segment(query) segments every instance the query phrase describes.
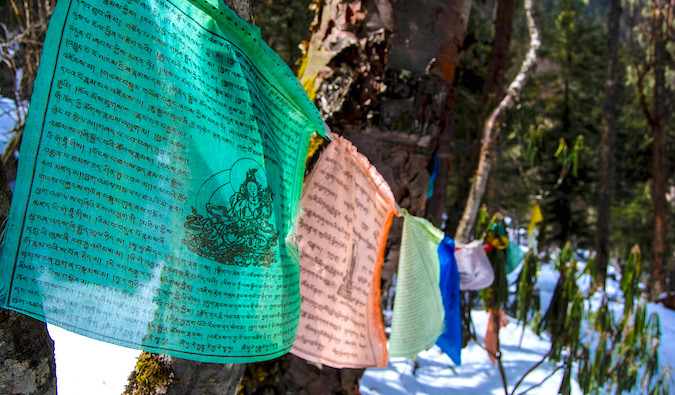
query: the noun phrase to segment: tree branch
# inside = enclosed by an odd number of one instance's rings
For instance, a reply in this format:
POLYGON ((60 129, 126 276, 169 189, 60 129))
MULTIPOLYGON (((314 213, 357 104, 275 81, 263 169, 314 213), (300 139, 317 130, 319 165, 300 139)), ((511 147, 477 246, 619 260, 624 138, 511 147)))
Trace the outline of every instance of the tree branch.
POLYGON ((528 375, 538 368, 541 364, 543 364, 548 357, 549 357, 552 352, 552 350, 548 350, 550 351, 542 357, 542 359, 525 372, 525 374, 521 377, 512 390, 511 395, 514 395, 516 390, 528 375))
POLYGON ((530 387, 524 391, 520 393, 519 394, 519 395, 523 395, 530 391, 531 390, 540 386, 549 379, 558 371, 563 368, 564 368, 565 364, 557 366, 549 375, 548 375, 538 383, 530 387))
POLYGON ((540 33, 534 20, 533 0, 525 0, 525 9, 530 35, 530 46, 518 74, 508 87, 507 92, 496 108, 492 112, 485 123, 479 162, 472 184, 469 196, 462 217, 455 234, 455 239, 464 243, 470 241, 470 236, 487 183, 489 177, 492 147, 494 145, 501 128, 501 124, 510 110, 518 100, 523 87, 531 77, 536 67, 537 61, 537 52, 541 45, 540 33))

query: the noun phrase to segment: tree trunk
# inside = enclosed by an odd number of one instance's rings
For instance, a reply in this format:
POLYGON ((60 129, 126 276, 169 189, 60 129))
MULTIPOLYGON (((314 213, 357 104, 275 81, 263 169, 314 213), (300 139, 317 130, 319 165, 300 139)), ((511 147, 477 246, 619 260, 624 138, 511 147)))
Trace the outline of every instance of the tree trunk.
POLYGON ((608 30, 607 35, 608 51, 607 55, 608 59, 607 76, 601 126, 601 175, 598 202, 598 214, 596 232, 596 253, 594 283, 596 287, 605 287, 607 268, 609 253, 610 213, 614 182, 613 183, 614 173, 613 150, 615 131, 615 122, 617 114, 617 98, 620 91, 620 83, 618 54, 620 19, 622 10, 620 0, 611 0, 608 18, 608 30))
MULTIPOLYGON (((56 394, 56 377, 54 353, 54 343, 50 337, 45 323, 13 311, 0 309, 0 360, 2 364, 0 371, 0 394, 29 394, 33 395, 50 394, 56 394)), ((4 233, 4 226, 8 216, 12 194, 9 188, 2 165, 0 167, 0 223, 2 227, 0 234, 4 233)))
MULTIPOLYGON (((506 71, 510 44, 513 21, 515 10, 515 0, 498 0, 495 12, 494 31, 492 47, 488 57, 487 74, 483 92, 483 101, 484 105, 488 105, 502 98, 504 94, 504 75, 506 71)), ((490 182, 487 188, 487 206, 489 215, 493 215, 500 210, 501 200, 501 184, 498 177, 491 177, 490 182)), ((497 136, 493 145, 492 162, 491 167, 497 168, 501 158, 501 153, 499 136, 497 136)))
POLYGON ((508 112, 516 103, 523 87, 533 73, 537 63, 537 52, 541 44, 540 35, 533 16, 533 0, 525 0, 525 12, 527 17, 531 40, 529 48, 520 70, 515 79, 511 82, 506 95, 492 112, 485 123, 478 167, 475 174, 462 218, 457 228, 455 235, 456 240, 463 243, 469 242, 483 195, 485 191, 489 175, 492 160, 493 146, 501 128, 501 124, 504 120, 508 112))
POLYGON ((652 148, 652 198, 654 214, 654 228, 653 247, 654 259, 652 265, 650 288, 652 299, 656 299, 666 290, 665 281, 665 269, 667 256, 667 239, 668 205, 666 197, 668 179, 666 130, 667 120, 665 88, 666 44, 664 36, 664 17, 666 6, 662 0, 654 0, 652 7, 652 36, 654 52, 654 82, 652 119, 650 123, 653 137, 652 148))
MULTIPOLYGON (((310 40, 298 76, 333 132, 346 137, 368 158, 389 183, 398 203, 415 215, 423 215, 426 203, 426 195, 430 174, 427 170, 435 152, 454 99, 452 83, 466 33, 471 0, 376 0, 366 1, 327 0, 313 2, 317 7, 310 40)), ((358 393, 358 382, 363 370, 336 369, 309 364, 291 355, 284 358, 277 388, 281 391, 289 389, 299 394, 358 393)), ((397 265, 402 221, 395 220, 390 231, 381 280, 382 292, 387 292, 397 265)))
MULTIPOLYGON (((322 3, 313 26, 313 32, 299 77, 315 102, 333 131, 346 137, 375 165, 390 185, 398 203, 417 216, 424 213, 429 176, 427 169, 442 133, 446 126, 454 95, 452 83, 465 36, 471 0, 441 1, 385 0, 354 2, 330 0, 322 3)), ((387 253, 383 270, 383 290, 387 289, 399 255, 387 253)), ((396 245, 401 224, 395 221, 390 236, 390 245, 396 245)))

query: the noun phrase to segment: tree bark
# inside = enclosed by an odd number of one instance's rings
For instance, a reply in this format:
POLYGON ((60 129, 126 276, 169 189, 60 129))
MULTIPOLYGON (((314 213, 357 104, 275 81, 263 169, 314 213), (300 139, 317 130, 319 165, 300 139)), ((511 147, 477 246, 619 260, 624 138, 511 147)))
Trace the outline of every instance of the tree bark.
POLYGON ((522 88, 533 73, 537 63, 537 52, 541 44, 540 34, 534 19, 533 0, 525 0, 525 8, 530 34, 530 46, 516 78, 511 82, 506 95, 492 112, 485 123, 478 167, 474 176, 465 209, 455 234, 455 240, 465 243, 470 241, 472 232, 480 204, 486 188, 491 166, 493 147, 501 128, 501 124, 504 120, 508 112, 518 100, 522 88))
POLYGON ((515 11, 515 0, 497 0, 495 12, 494 29, 493 40, 491 50, 488 56, 487 73, 483 93, 483 102, 487 103, 491 101, 498 100, 504 96, 505 74, 508 63, 508 55, 512 32, 512 28, 515 11))
MULTIPOLYGON (((313 27, 313 32, 299 76, 333 131, 346 137, 375 165, 390 185, 398 203, 417 216, 424 213, 429 174, 426 170, 438 145, 438 141, 447 125, 447 119, 454 97, 452 83, 463 45, 472 0, 442 1, 385 0, 352 2, 341 0, 329 0, 321 3, 313 27)), ((387 249, 382 279, 384 291, 388 288, 398 257, 394 246, 387 249)), ((391 247, 396 245, 401 223, 395 221, 389 239, 391 247)))
POLYGON ((664 36, 664 16, 666 8, 665 0, 653 0, 652 11, 652 35, 654 55, 654 74, 653 107, 650 125, 651 125, 653 139, 652 146, 652 199, 654 215, 654 235, 652 244, 654 256, 651 273, 650 288, 652 299, 656 299, 666 290, 665 281, 665 269, 667 256, 668 205, 666 197, 668 176, 666 128, 668 115, 666 110, 665 81, 666 55, 666 40, 664 36))
POLYGON ((166 395, 182 395, 186 394, 197 395, 236 394, 245 369, 246 364, 224 364, 202 363, 178 358, 170 357, 169 362, 173 370, 175 377, 174 381, 168 386, 166 395))
MULTIPOLYGON (((483 92, 483 103, 487 105, 495 100, 503 97, 505 80, 504 79, 507 65, 515 7, 515 0, 498 0, 495 12, 494 31, 492 47, 488 57, 487 74, 483 92)), ((493 215, 500 210, 501 200, 501 184, 498 177, 491 177, 490 181, 487 188, 487 206, 489 215, 493 215)), ((499 136, 497 136, 493 145, 492 162, 491 166, 496 168, 501 160, 501 148, 499 136)))
POLYGON ((605 287, 606 278, 609 255, 610 211, 614 186, 614 164, 613 156, 614 149, 615 123, 617 115, 617 100, 620 90, 620 83, 618 54, 619 40, 620 18, 622 13, 620 0, 611 0, 608 18, 607 44, 608 52, 607 76, 601 124, 601 161, 600 165, 601 173, 598 201, 598 213, 596 231, 596 253, 594 283, 596 287, 605 287))
MULTIPOLYGON (((56 394, 56 377, 54 353, 54 343, 50 337, 45 323, 13 311, 0 309, 0 360, 2 364, 0 368, 0 394, 29 394, 33 395, 56 394)), ((0 165, 0 221, 1 227, 0 234, 4 234, 4 227, 8 216, 12 194, 6 179, 4 169, 0 165)))
MULTIPOLYGON (((7 178, 7 170, 14 177, 16 173, 16 162, 14 153, 20 146, 26 107, 25 102, 29 101, 42 47, 42 43, 53 8, 53 1, 26 1, 18 3, 13 11, 3 9, 5 13, 0 19, 5 30, 0 39, 5 48, 14 48, 11 54, 3 51, 3 61, 0 67, 0 90, 3 95, 15 101, 17 122, 14 131, 0 165, 0 235, 4 234, 4 229, 9 212, 12 195, 7 178)), ((13 311, 0 309, 0 360, 2 364, 0 368, 0 394, 56 394, 56 377, 54 353, 54 343, 50 337, 45 323, 13 311)))

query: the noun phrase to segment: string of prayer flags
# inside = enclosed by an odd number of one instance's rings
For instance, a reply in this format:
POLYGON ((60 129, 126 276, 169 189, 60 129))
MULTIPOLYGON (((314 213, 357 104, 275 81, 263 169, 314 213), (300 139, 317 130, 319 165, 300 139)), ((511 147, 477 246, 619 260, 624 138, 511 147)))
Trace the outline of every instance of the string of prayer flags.
POLYGON ((364 156, 356 152, 356 148, 348 140, 336 136, 323 152, 306 181, 302 197, 302 210, 296 230, 296 235, 300 257, 300 291, 302 296, 301 317, 292 353, 308 361, 339 368, 385 367, 387 363, 386 341, 380 306, 380 275, 387 235, 397 206, 390 188, 383 178, 364 156))
POLYGON ((446 353, 457 366, 461 366, 462 334, 462 319, 460 305, 460 293, 459 274, 457 264, 454 253, 455 251, 455 244, 453 239, 448 237, 444 237, 438 247, 438 255, 440 263, 440 289, 445 313, 444 318, 445 326, 444 331, 437 340, 436 343, 444 353, 446 353))
POLYGON ((488 287, 494 282, 494 271, 485 251, 483 241, 477 240, 467 244, 457 243, 457 249, 455 252, 459 273, 460 281, 460 290, 464 291, 477 290, 483 289, 488 287))
POLYGON ((309 137, 314 132, 325 133, 322 118, 289 68, 263 43, 258 29, 246 23, 217 1, 150 0, 119 3, 90 0, 59 0, 50 22, 22 144, 20 167, 0 264, 0 297, 5 307, 92 338, 124 346, 203 362, 242 363, 271 359, 286 353, 293 343, 300 314, 299 271, 298 262, 286 253, 285 236, 291 232, 300 196, 309 137))
POLYGON ((509 240, 504 226, 501 221, 494 224, 488 232, 485 239, 485 243, 494 247, 501 250, 505 249, 510 245, 509 240))
POLYGON ((389 352, 392 357, 416 358, 418 353, 431 347, 443 332, 444 328, 444 308, 439 286, 440 280, 440 264, 437 249, 444 235, 442 231, 434 227, 430 222, 425 219, 410 215, 406 210, 402 210, 404 218, 397 281, 390 337, 389 352))

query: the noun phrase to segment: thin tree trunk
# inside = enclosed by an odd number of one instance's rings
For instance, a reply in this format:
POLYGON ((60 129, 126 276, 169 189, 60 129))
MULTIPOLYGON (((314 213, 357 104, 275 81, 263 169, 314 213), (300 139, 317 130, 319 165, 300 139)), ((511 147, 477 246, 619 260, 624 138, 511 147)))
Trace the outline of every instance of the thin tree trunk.
POLYGON ((653 247, 654 259, 651 272, 650 289, 652 299, 656 299, 666 290, 665 281, 665 270, 667 254, 667 241, 668 204, 666 198, 668 176, 667 171, 667 145, 666 136, 667 114, 665 107, 665 85, 666 43, 663 32, 664 24, 665 2, 661 0, 653 0, 652 13, 652 37, 654 49, 654 80, 652 120, 651 125, 653 137, 652 150, 652 198, 654 214, 654 228, 653 247))
POLYGON ((598 214, 596 232, 596 252, 594 285, 604 288, 605 284, 609 254, 610 213, 612 197, 614 189, 614 166, 613 159, 615 128, 615 122, 617 114, 617 100, 620 90, 620 83, 618 54, 621 7, 620 0, 611 0, 608 18, 608 57, 607 76, 601 126, 601 176, 598 203, 598 214))
POLYGON ((515 0, 498 0, 496 5, 494 25, 494 31, 492 47, 488 58, 486 79, 483 91, 483 102, 487 103, 491 101, 502 99, 504 92, 505 80, 505 74, 508 62, 508 55, 512 32, 512 28, 515 11, 515 0))
POLYGON ((518 100, 521 90, 534 71, 537 61, 537 51, 541 45, 540 34, 533 16, 533 0, 525 0, 525 8, 530 34, 530 46, 516 78, 511 82, 506 95, 490 115, 485 124, 478 167, 476 171, 463 215, 455 234, 455 239, 460 242, 468 242, 471 238, 471 232, 475 224, 476 218, 481 201, 485 191, 490 171, 493 146, 501 128, 501 124, 504 120, 508 112, 518 100))
MULTIPOLYGON (((506 71, 515 9, 515 0, 498 0, 495 12, 494 32, 492 48, 488 57, 487 74, 483 92, 483 104, 488 104, 503 97, 504 91, 504 75, 506 71)), ((498 177, 491 177, 487 189, 487 203, 488 213, 492 215, 499 211, 501 203, 501 184, 498 177)), ((501 160, 501 146, 499 136, 497 136, 493 145, 492 162, 491 166, 496 168, 501 160)))

